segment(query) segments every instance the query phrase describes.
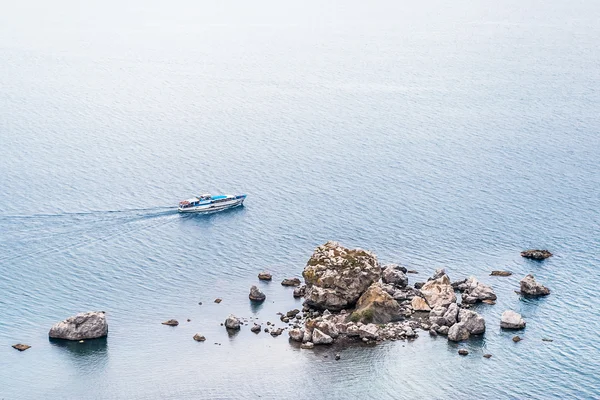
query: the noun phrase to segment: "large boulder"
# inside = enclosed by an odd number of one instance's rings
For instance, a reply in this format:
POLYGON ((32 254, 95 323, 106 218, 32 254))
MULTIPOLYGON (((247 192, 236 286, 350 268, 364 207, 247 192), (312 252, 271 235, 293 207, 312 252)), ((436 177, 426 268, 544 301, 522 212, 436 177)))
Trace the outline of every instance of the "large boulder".
POLYGON ((522 294, 530 296, 544 296, 550 294, 550 290, 546 287, 536 281, 533 275, 529 274, 523 278, 520 282, 520 290, 522 294))
POLYGON ((546 250, 530 249, 531 250, 526 250, 521 252, 521 257, 537 260, 542 260, 550 257, 553 255, 550 251, 546 250))
POLYGON ((468 339, 470 336, 470 334, 468 330, 465 325, 461 323, 458 323, 453 325, 453 326, 449 328, 447 336, 448 340, 453 341, 460 341, 468 339))
POLYGON ((314 329, 312 333, 312 342, 316 345, 325 344, 329 344, 333 343, 333 338, 330 336, 322 332, 318 329, 314 329))
POLYGON ((402 288, 406 287, 408 283, 408 278, 402 270, 396 264, 392 264, 387 266, 383 269, 382 276, 382 280, 384 283, 392 285, 397 287, 402 288))
MULTIPOLYGON (((451 285, 449 277, 444 273, 439 276, 438 278, 429 280, 422 286, 420 290, 423 296, 426 300, 430 308, 433 308, 439 305, 443 306, 447 306, 452 303, 456 303, 457 298, 451 285)), ((439 275, 437 271, 435 276, 439 275)))
POLYGON ((374 323, 383 324, 401 319, 402 313, 401 307, 396 300, 385 291, 379 283, 372 284, 358 300, 356 304, 356 309, 350 318, 355 322, 374 323))
POLYGON ((521 329, 525 328, 526 324, 521 315, 511 310, 507 310, 502 313, 500 326, 504 329, 521 329))
POLYGON ((470 334, 481 334, 485 332, 486 327, 484 318, 474 311, 465 309, 461 309, 458 314, 458 322, 462 324, 466 327, 470 334))
POLYGON ((105 312, 101 311, 99 312, 94 312, 80 313, 65 320, 57 323, 52 326, 49 332, 49 338, 72 340, 80 340, 100 338, 107 336, 108 332, 108 324, 107 324, 105 312))
POLYGON ((305 300, 304 305, 319 309, 328 309, 334 311, 352 307, 369 286, 380 279, 381 271, 376 256, 368 251, 357 249, 348 249, 335 242, 330 241, 316 249, 307 264, 303 272, 303 276, 306 283, 305 300))
POLYGON ((470 277, 464 284, 465 285, 460 288, 464 288, 462 295, 462 302, 466 304, 472 304, 486 300, 490 300, 492 301, 498 299, 491 287, 480 282, 474 277, 470 277))

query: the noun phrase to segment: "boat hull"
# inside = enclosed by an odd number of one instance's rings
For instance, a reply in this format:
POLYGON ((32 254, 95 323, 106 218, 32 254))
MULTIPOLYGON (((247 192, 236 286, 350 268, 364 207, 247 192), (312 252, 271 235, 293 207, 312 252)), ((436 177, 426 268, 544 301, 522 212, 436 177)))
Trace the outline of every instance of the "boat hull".
POLYGON ((183 208, 181 207, 178 208, 178 212, 183 213, 211 213, 225 210, 243 205, 245 198, 239 198, 237 199, 233 199, 219 203, 215 203, 203 204, 196 206, 183 208))

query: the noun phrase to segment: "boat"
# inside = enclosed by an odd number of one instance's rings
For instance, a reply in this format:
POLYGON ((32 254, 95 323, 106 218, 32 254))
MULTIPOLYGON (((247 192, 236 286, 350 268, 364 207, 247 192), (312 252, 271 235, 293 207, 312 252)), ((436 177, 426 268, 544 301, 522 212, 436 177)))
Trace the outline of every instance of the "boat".
POLYGON ((246 194, 238 195, 220 195, 202 194, 202 195, 181 201, 178 207, 178 212, 185 213, 210 213, 224 210, 243 205, 243 203, 247 196, 246 194))

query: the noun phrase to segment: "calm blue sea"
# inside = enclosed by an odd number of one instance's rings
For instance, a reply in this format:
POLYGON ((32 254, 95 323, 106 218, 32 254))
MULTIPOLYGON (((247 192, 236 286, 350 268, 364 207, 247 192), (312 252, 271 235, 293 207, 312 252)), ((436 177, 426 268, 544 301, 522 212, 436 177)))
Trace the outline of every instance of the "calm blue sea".
POLYGON ((227 399, 231 398, 524 399, 600 398, 600 302, 597 290, 600 270, 600 2, 572 0, 442 1, 191 1, 23 1, 0 4, 0 399, 227 399), (299 275, 314 248, 330 239, 374 251, 382 262, 398 262, 420 272, 410 282, 425 280, 435 268, 445 267, 453 280, 475 275, 497 291, 497 305, 479 307, 489 326, 483 338, 463 344, 472 354, 458 357, 457 346, 424 333, 415 341, 342 349, 340 362, 333 359, 331 350, 303 351, 288 344, 287 336, 253 335, 247 327, 231 338, 220 325, 229 313, 279 323, 276 313, 301 306, 279 280, 299 275), (88 309, 107 311, 110 332, 107 341, 60 345, 47 341, 51 324, 88 309), (202 192, 248 193, 245 207, 209 216, 176 214, 177 201, 202 192), (522 313, 528 324, 519 344, 499 328, 500 313, 508 308, 522 313), (521 299, 514 291, 527 272, 552 289, 552 295, 538 300, 521 299), (263 268, 274 273, 274 282, 260 285, 268 297, 262 307, 251 307, 246 295, 263 268), (519 251, 533 247, 550 249, 556 256, 542 263, 521 259, 519 251), (508 278, 489 277, 494 268, 515 272, 508 278), (22 354, 10 347, 19 341, 33 347, 22 354), (175 329, 159 324, 170 317, 181 321, 175 329), (203 344, 191 340, 196 331, 208 337, 203 344))

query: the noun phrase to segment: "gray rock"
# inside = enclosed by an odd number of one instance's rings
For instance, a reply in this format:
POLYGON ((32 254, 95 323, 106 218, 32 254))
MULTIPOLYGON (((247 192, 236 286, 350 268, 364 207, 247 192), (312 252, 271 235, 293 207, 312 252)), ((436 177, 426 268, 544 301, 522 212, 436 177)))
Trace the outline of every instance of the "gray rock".
POLYGON ((501 277, 511 276, 512 274, 512 272, 499 270, 493 270, 490 274, 490 276, 503 276, 501 277))
POLYGON ((352 250, 330 241, 315 250, 303 272, 303 276, 306 282, 305 305, 318 309, 327 309, 336 311, 353 306, 359 298, 371 284, 379 280, 381 272, 376 256, 367 251, 359 249, 352 250))
POLYGON ((254 333, 260 333, 261 329, 261 325, 255 324, 249 329, 254 333))
POLYGON ((265 300, 266 299, 266 295, 262 292, 255 286, 253 285, 250 290, 249 297, 250 300, 257 302, 261 302, 265 300))
POLYGON ((383 271, 382 275, 382 279, 383 283, 390 284, 401 288, 406 287, 408 283, 408 279, 405 274, 402 270, 396 268, 396 265, 388 265, 383 271))
POLYGON ((227 329, 238 330, 240 329, 240 322, 238 318, 233 315, 229 315, 225 322, 225 326, 227 329))
MULTIPOLYGON (((443 306, 447 306, 452 303, 455 303, 457 299, 448 277, 445 273, 438 278, 432 279, 425 283, 420 290, 430 307, 433 308, 439 305, 443 306)), ((437 276, 441 273, 439 271, 433 276, 437 276)))
POLYGON ((367 324, 359 327, 358 334, 359 332, 359 337, 362 339, 371 339, 375 340, 379 338, 379 329, 377 325, 373 324, 367 324))
POLYGON ((474 277, 470 277, 465 283, 463 290, 462 298, 462 302, 468 304, 472 304, 488 300, 495 301, 497 297, 491 287, 480 282, 474 277))
POLYGON ((300 286, 301 284, 301 282, 299 278, 288 278, 290 279, 285 279, 280 283, 284 286, 300 286))
POLYGON ((102 312, 93 312, 81 313, 74 316, 70 317, 63 321, 59 322, 52 326, 49 332, 49 337, 58 339, 75 340, 93 339, 107 336, 108 332, 108 325, 106 319, 105 312, 101 311, 102 312))
POLYGON ((468 350, 464 349, 459 349, 458 352, 459 355, 465 356, 469 354, 468 350))
POLYGON ((330 336, 322 332, 318 329, 315 328, 312 333, 312 342, 316 345, 329 344, 333 343, 333 338, 330 336))
POLYGON ((470 337, 470 333, 464 323, 456 323, 451 327, 449 328, 448 335, 448 340, 457 342, 458 341, 466 340, 470 337))
POLYGON ((529 274, 523 278, 520 282, 520 290, 522 294, 530 296, 544 296, 550 294, 550 290, 546 287, 536 281, 533 275, 529 274))
POLYGON ((174 319, 171 319, 166 321, 161 323, 161 324, 169 326, 178 326, 179 324, 179 322, 178 321, 174 319))
POLYGON ((450 328, 447 326, 438 326, 440 327, 436 330, 438 334, 443 335, 448 335, 449 331, 450 328))
POLYGON ((202 342, 206 340, 205 336, 201 335, 198 333, 194 335, 193 338, 195 341, 202 342))
POLYGON ((521 329, 525 328, 526 324, 521 315, 511 310, 507 310, 502 313, 500 326, 504 329, 521 329))
POLYGON ((304 332, 303 330, 294 328, 294 329, 289 330, 289 337, 293 340, 298 342, 302 342, 304 338, 304 332))
POLYGON ((454 325, 457 321, 458 317, 459 309, 458 305, 455 303, 453 303, 449 305, 447 310, 443 317, 445 321, 445 325, 450 326, 454 325))
POLYGON ((530 250, 526 250, 521 252, 521 256, 527 258, 537 260, 542 260, 550 257, 553 255, 550 251, 546 250, 539 250, 534 249, 530 250))
POLYGON ((272 276, 270 273, 266 272, 262 272, 258 274, 258 279, 261 280, 266 281, 270 281, 272 280, 272 276))
POLYGON ((350 318, 355 322, 360 321, 364 323, 369 323, 373 322, 382 324, 402 319, 401 309, 397 301, 391 296, 383 290, 380 283, 373 283, 360 297, 356 304, 356 309, 350 318))
POLYGON ((464 325, 467 329, 471 335, 475 335, 484 333, 486 328, 484 318, 477 313, 471 310, 461 309, 458 315, 458 322, 464 325))
POLYGON ((313 349, 314 347, 314 343, 313 343, 309 341, 309 342, 302 343, 301 348, 304 349, 313 349))
POLYGON ((330 321, 324 320, 322 321, 317 322, 316 321, 315 328, 319 330, 323 333, 335 339, 339 336, 339 332, 335 324, 336 323, 334 323, 330 321))
POLYGON ((306 285, 302 285, 294 289, 293 293, 293 297, 296 298, 304 297, 306 289, 306 285))

